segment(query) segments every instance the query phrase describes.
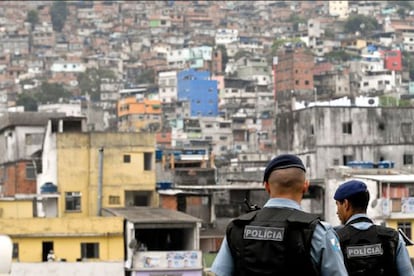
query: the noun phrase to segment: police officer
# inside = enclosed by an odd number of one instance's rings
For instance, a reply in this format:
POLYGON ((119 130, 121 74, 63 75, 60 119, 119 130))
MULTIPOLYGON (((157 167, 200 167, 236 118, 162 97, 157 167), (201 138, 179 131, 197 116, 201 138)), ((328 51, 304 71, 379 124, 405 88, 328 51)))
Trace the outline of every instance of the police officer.
POLYGON ((245 214, 235 219, 227 226, 225 238, 211 268, 211 272, 218 276, 241 275, 324 275, 334 276, 339 275, 347 275, 340 246, 335 232, 331 226, 321 220, 316 216, 301 211, 300 205, 303 195, 307 191, 309 184, 305 177, 306 170, 301 160, 296 155, 282 154, 271 160, 265 170, 263 179, 266 190, 270 196, 263 209, 245 214))
POLYGON ((372 220, 367 217, 366 212, 370 196, 366 184, 358 180, 350 180, 339 186, 335 193, 334 197, 337 207, 337 214, 341 222, 344 226, 337 229, 346 265, 349 275, 373 275, 377 276, 386 275, 414 275, 409 255, 403 239, 396 230, 383 226, 375 225, 372 220))

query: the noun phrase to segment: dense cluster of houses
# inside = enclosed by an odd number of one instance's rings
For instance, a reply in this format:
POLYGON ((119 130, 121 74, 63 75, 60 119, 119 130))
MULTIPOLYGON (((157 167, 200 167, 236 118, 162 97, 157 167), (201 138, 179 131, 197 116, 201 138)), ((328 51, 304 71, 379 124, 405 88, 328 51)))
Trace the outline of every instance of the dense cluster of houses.
POLYGON ((0 8, 0 153, 0 231, 13 239, 14 272, 35 271, 46 275, 70 262, 77 264, 64 268, 103 274, 147 275, 156 272, 175 271, 185 275, 200 275, 207 264, 202 256, 218 251, 228 220, 246 211, 246 204, 263 204, 267 198, 261 182, 264 166, 276 154, 289 152, 299 155, 306 165, 311 186, 303 205, 306 210, 316 213, 333 224, 339 223, 333 211, 332 193, 341 182, 350 178, 360 178, 367 182, 373 197, 369 211, 378 221, 403 230, 411 237, 414 216, 413 133, 414 109, 411 100, 414 94, 414 84, 410 66, 414 43, 414 17, 409 4, 393 1, 115 1, 1 1, 0 8), (51 249, 59 262, 43 263, 51 249))

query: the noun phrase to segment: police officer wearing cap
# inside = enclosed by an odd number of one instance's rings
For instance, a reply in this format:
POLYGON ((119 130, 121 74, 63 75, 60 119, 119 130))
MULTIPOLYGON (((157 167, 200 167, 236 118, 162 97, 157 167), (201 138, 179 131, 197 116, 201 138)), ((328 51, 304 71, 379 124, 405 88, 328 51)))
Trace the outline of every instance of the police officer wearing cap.
POLYGON ((337 229, 345 262, 349 275, 371 275, 375 276, 388 275, 414 275, 409 255, 403 239, 396 230, 383 226, 375 225, 372 220, 367 217, 366 212, 370 196, 366 184, 358 180, 350 180, 339 186, 335 193, 334 198, 336 201, 338 218, 344 226, 337 229))
POLYGON ((218 276, 241 275, 324 275, 328 276, 347 275, 346 269, 344 265, 342 252, 335 232, 330 225, 322 221, 315 215, 309 214, 302 211, 300 205, 303 195, 310 185, 305 176, 306 170, 301 160, 296 155, 282 154, 270 161, 264 173, 264 186, 270 197, 263 209, 247 213, 231 221, 226 230, 226 235, 211 268, 211 272, 218 276))

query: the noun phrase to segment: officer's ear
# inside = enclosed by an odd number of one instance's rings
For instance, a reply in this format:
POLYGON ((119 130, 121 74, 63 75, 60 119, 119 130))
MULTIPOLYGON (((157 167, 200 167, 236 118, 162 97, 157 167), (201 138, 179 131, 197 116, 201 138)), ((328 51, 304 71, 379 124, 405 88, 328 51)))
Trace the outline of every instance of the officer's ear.
POLYGON ((304 195, 308 190, 310 185, 310 183, 308 179, 307 178, 304 183, 302 191, 304 195))
POLYGON ((267 180, 266 182, 265 180, 264 184, 265 190, 266 190, 269 195, 270 193, 270 186, 267 180))
POLYGON ((342 205, 343 203, 344 209, 348 211, 351 207, 350 203, 349 203, 348 199, 344 199, 342 205))

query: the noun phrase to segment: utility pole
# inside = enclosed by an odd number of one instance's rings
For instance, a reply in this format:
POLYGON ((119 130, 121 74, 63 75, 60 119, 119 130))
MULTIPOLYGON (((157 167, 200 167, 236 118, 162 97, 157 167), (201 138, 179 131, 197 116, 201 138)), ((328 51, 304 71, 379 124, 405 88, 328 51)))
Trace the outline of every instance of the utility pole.
POLYGON ((104 148, 102 147, 99 148, 99 152, 98 177, 98 194, 97 203, 98 201, 97 208, 97 216, 101 216, 102 202, 103 178, 103 166, 104 152, 104 148))

